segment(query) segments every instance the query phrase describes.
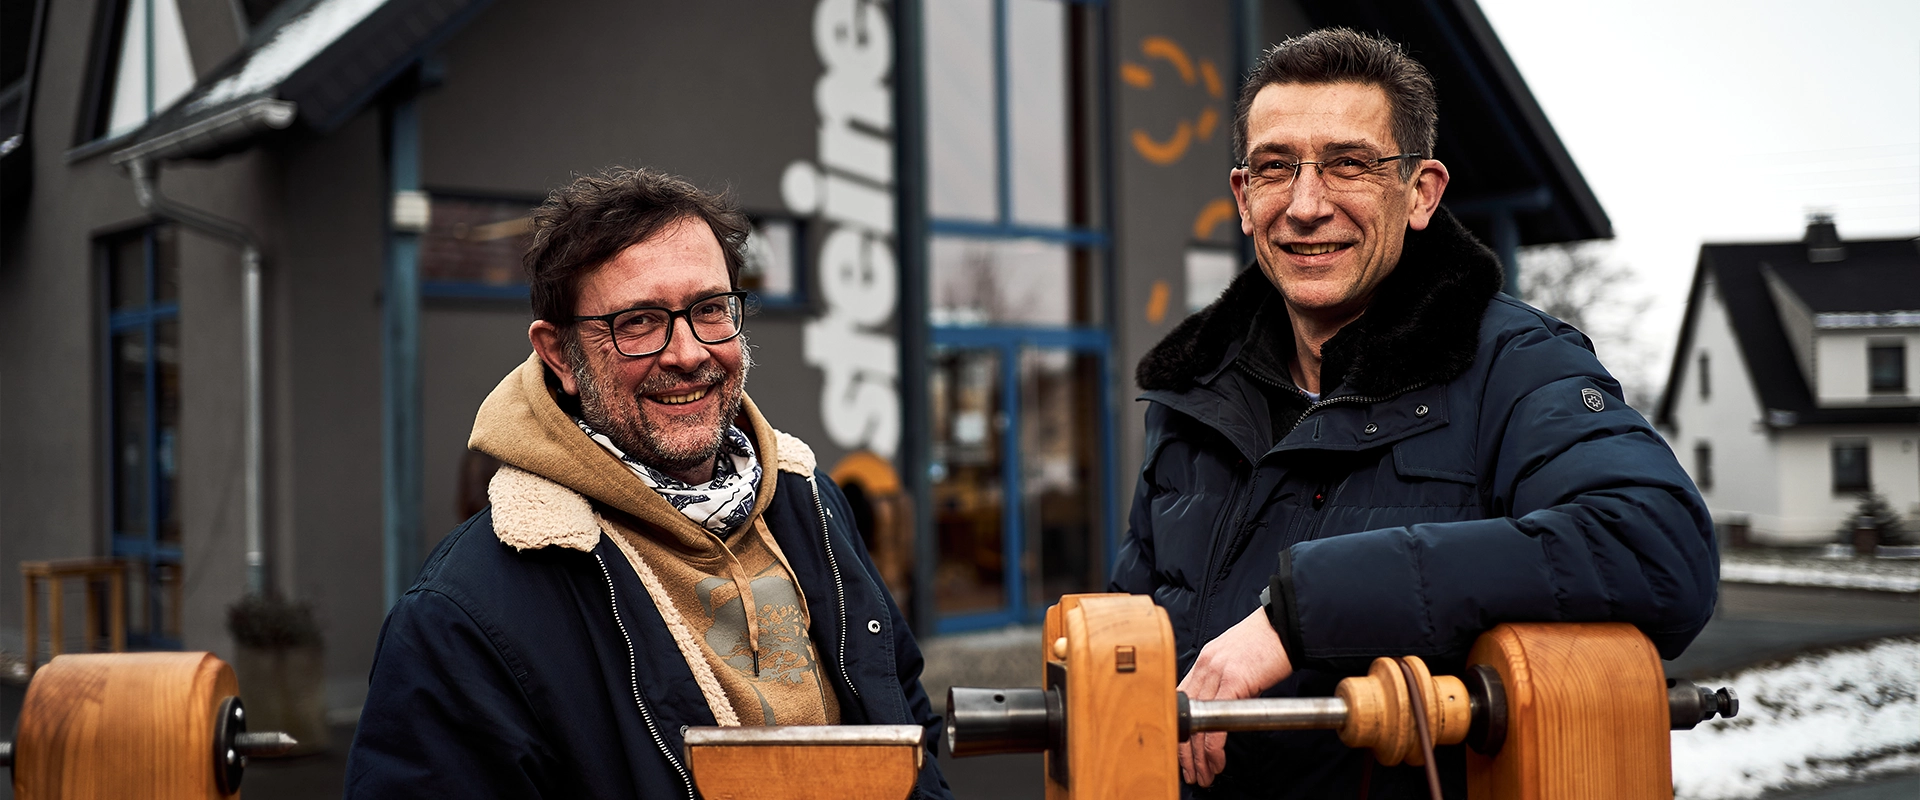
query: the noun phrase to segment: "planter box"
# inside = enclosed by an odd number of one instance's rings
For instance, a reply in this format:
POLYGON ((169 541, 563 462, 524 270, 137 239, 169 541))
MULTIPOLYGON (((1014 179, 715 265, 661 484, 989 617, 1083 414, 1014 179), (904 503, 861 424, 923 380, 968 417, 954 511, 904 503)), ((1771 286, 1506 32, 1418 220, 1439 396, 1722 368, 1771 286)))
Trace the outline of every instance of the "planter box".
POLYGON ((249 731, 281 731, 293 736, 300 744, 289 754, 296 755, 324 752, 330 747, 330 739, 325 713, 324 652, 320 646, 285 648, 261 648, 238 646, 234 666, 239 683, 249 731))

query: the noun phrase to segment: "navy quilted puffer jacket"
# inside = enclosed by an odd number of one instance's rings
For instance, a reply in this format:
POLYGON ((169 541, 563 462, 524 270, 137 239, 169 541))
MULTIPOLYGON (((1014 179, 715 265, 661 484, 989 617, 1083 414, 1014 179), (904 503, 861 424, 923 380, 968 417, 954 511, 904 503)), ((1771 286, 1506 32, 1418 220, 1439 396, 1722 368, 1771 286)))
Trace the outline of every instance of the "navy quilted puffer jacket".
MULTIPOLYGON (((1678 656, 1712 615, 1718 560, 1705 505, 1663 439, 1628 405, 1581 332, 1501 293, 1498 262, 1444 211, 1425 232, 1410 232, 1402 260, 1365 313, 1324 347, 1322 400, 1313 404, 1292 384, 1285 364, 1293 346, 1283 302, 1259 270, 1247 269, 1215 304, 1183 323, 1144 359, 1137 374, 1147 402, 1147 452, 1111 590, 1149 594, 1170 613, 1183 674, 1205 644, 1260 607, 1260 594, 1271 586, 1269 613, 1297 671, 1268 696, 1324 696, 1379 656, 1421 655, 1440 672, 1456 672, 1477 634, 1504 621, 1625 621, 1640 627, 1668 659, 1678 656)), ((1348 751, 1331 732, 1232 733, 1226 770, 1202 797, 1356 797, 1364 780, 1374 797, 1427 796, 1419 769, 1371 767, 1364 751, 1348 751)), ((1448 794, 1464 793, 1463 758, 1457 746, 1438 755, 1448 794)))

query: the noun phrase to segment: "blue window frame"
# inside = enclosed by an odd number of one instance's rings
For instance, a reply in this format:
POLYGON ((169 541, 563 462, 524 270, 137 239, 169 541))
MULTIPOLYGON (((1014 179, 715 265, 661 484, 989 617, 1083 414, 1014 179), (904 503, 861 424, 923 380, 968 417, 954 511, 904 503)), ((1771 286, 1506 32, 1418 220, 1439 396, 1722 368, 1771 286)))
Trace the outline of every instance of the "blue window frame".
POLYGON ((807 310, 811 301, 807 289, 810 283, 807 255, 810 251, 808 243, 809 227, 807 220, 790 215, 754 213, 750 216, 752 227, 747 248, 747 262, 739 280, 740 288, 751 293, 757 307, 770 310, 807 310))
POLYGON ((145 613, 135 614, 129 641, 147 647, 178 647, 178 641, 161 621, 177 617, 178 609, 167 607, 177 592, 162 591, 164 584, 180 581, 182 561, 180 508, 177 499, 181 395, 180 372, 179 268, 174 228, 154 226, 104 240, 100 246, 107 321, 103 358, 106 398, 108 509, 111 554, 135 564, 130 600, 138 600, 145 613))
POLYGON ((1103 57, 1098 56, 1106 7, 1058 0, 944 0, 924 5, 930 341, 930 458, 938 563, 934 570, 936 630, 943 633, 1036 621, 1061 592, 1093 590, 1104 584, 1118 543, 1113 504, 1112 338, 1108 326, 1109 244, 1096 177, 1107 148, 1094 131, 1108 130, 1103 57))
POLYGON ((496 197, 435 191, 428 195, 428 227, 420 237, 419 275, 421 297, 431 299, 527 301, 529 296, 522 258, 531 237, 531 212, 539 201, 526 198, 496 197))

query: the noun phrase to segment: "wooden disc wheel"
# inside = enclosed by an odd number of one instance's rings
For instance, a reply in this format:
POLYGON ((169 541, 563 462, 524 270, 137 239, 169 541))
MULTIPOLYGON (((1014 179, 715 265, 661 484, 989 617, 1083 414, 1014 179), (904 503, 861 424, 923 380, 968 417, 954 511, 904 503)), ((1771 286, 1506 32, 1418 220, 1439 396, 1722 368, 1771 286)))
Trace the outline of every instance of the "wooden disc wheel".
POLYGON ((226 663, 205 651, 60 655, 36 673, 25 697, 11 754, 14 792, 22 800, 82 800, 138 797, 179 800, 238 798, 241 773, 249 755, 273 755, 290 748, 293 739, 279 733, 247 733, 235 675, 226 663))

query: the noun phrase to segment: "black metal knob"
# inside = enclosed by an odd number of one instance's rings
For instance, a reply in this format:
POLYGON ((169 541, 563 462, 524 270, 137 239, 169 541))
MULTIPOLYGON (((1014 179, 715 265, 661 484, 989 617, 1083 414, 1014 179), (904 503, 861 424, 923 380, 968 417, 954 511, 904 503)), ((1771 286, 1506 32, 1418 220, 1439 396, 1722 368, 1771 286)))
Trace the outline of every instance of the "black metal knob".
POLYGON ((947 747, 949 755, 962 757, 1006 753, 1037 752, 1048 750, 1059 740, 1064 724, 1064 714, 1057 690, 1033 688, 999 689, 955 687, 949 689, 947 701, 947 747))
POLYGON ((229 794, 237 792, 244 776, 244 771, 249 757, 269 757, 283 755, 298 745, 295 738, 283 732, 247 732, 244 707, 239 697, 228 696, 222 699, 216 715, 213 748, 214 770, 217 783, 222 793, 229 794))
POLYGON ((1737 696, 1729 687, 1715 690, 1699 686, 1688 680, 1667 680, 1671 730, 1691 730, 1700 723, 1717 717, 1731 718, 1737 715, 1739 706, 1737 696))

